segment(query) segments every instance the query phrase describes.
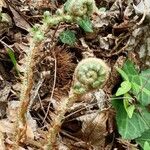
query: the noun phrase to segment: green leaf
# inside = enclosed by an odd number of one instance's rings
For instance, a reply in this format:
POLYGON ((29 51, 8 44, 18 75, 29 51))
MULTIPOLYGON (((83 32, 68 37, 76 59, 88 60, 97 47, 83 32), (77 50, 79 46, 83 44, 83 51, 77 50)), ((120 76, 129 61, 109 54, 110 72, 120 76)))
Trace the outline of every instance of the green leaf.
POLYGON ((127 92, 124 96, 126 97, 123 99, 124 107, 130 119, 131 118, 132 118, 135 108, 135 107, 136 106, 131 103, 130 102, 132 98, 127 92))
POLYGON ((136 76, 132 78, 132 89, 133 93, 136 97, 139 102, 143 105, 145 106, 149 104, 150 104, 150 80, 147 78, 148 77, 142 74, 138 75, 140 76, 136 76))
POLYGON ((70 30, 66 30, 66 31, 61 32, 59 36, 60 39, 62 43, 67 44, 73 46, 75 44, 76 40, 75 33, 70 30))
POLYGON ((144 144, 144 150, 150 150, 150 144, 146 141, 144 144))
POLYGON ((150 69, 148 69, 143 71, 139 74, 146 77, 150 77, 150 69))
POLYGON ((119 68, 116 68, 117 70, 124 80, 129 81, 128 75, 125 73, 126 72, 119 68))
POLYGON ((14 66, 16 66, 17 62, 13 51, 9 48, 7 48, 7 51, 10 58, 14 66))
POLYGON ((6 48, 6 49, 11 60, 14 66, 14 67, 18 74, 19 74, 19 72, 17 68, 17 63, 13 50, 9 48, 6 48))
POLYGON ((92 25, 92 24, 91 20, 87 17, 83 18, 85 19, 79 19, 77 22, 78 25, 86 32, 93 32, 92 25))
POLYGON ((138 144, 143 148, 144 148, 145 144, 146 141, 150 146, 150 129, 146 131, 142 134, 142 136, 136 139, 135 139, 138 144))
POLYGON ((112 103, 116 110, 116 118, 118 129, 119 132, 124 139, 128 139, 131 140, 140 137, 142 134, 143 133, 150 128, 150 113, 144 108, 146 107, 139 106, 136 108, 140 110, 140 112, 138 111, 134 111, 132 117, 133 118, 129 118, 128 114, 127 114, 123 104, 123 101, 121 100, 113 100, 112 103))
POLYGON ((150 77, 150 69, 143 71, 139 74, 137 70, 135 69, 134 64, 130 61, 128 59, 124 65, 122 69, 122 70, 117 71, 122 75, 125 80, 127 80, 127 76, 132 85, 132 89, 131 91, 135 96, 140 103, 145 106, 149 104, 150 104, 150 79, 149 81, 150 77))
POLYGON ((127 60, 124 65, 122 69, 127 75, 130 80, 133 78, 131 77, 138 75, 138 72, 135 68, 134 64, 129 60, 127 60))
POLYGON ((121 84, 121 88, 120 86, 116 93, 116 96, 119 96, 124 94, 128 92, 131 88, 131 83, 128 81, 123 81, 121 84))

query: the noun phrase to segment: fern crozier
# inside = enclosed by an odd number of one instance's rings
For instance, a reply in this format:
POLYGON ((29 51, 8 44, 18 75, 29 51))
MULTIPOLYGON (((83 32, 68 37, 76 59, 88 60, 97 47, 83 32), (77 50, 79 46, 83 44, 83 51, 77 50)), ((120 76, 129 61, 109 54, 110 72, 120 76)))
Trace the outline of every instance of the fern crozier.
POLYGON ((73 92, 77 94, 83 94, 89 91, 94 89, 101 88, 105 83, 109 76, 110 69, 103 60, 96 58, 87 58, 83 60, 78 64, 78 65, 75 70, 74 77, 74 79, 73 92))
POLYGON ((65 2, 64 11, 67 12, 69 14, 78 17, 76 16, 80 17, 86 15, 90 15, 95 11, 97 11, 97 8, 94 0, 67 0, 66 4, 65 2))

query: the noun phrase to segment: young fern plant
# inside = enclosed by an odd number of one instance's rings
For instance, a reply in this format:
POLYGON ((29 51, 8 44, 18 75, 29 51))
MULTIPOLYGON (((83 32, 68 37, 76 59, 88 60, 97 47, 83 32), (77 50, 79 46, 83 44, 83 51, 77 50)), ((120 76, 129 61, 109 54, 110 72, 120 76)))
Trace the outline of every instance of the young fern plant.
POLYGON ((87 58, 78 63, 74 73, 74 80, 73 84, 70 90, 69 97, 63 100, 59 105, 59 106, 56 111, 56 116, 52 122, 52 125, 49 130, 47 137, 47 142, 44 147, 47 150, 52 150, 56 148, 57 142, 57 136, 60 130, 64 117, 65 114, 78 98, 80 98, 82 95, 87 93, 93 90, 95 90, 103 87, 109 76, 110 69, 103 60, 96 58, 87 58))
MULTIPOLYGON (((33 85, 33 69, 35 65, 35 60, 37 55, 39 51, 42 47, 43 41, 47 32, 48 32, 51 27, 56 25, 60 23, 61 22, 68 22, 72 23, 73 22, 77 23, 83 17, 88 15, 89 16, 95 11, 97 11, 96 5, 94 0, 76 0, 78 1, 72 0, 67 0, 63 8, 58 11, 55 15, 51 15, 48 11, 44 13, 44 18, 42 24, 43 25, 35 25, 32 29, 31 34, 32 32, 32 35, 29 41, 29 49, 26 54, 26 60, 24 76, 23 76, 21 89, 20 96, 20 104, 18 112, 18 118, 16 122, 16 131, 14 141, 13 150, 18 149, 19 145, 19 143, 24 141, 26 136, 27 126, 27 114, 29 109, 30 101, 30 93, 32 89, 33 85), (80 10, 79 12, 76 10, 80 10)), ((72 93, 73 94, 70 94, 69 98, 62 102, 60 108, 60 113, 56 118, 54 121, 53 126, 54 126, 52 130, 51 129, 49 133, 50 139, 49 137, 48 140, 49 141, 46 147, 50 144, 51 145, 56 138, 56 136, 58 132, 56 129, 60 127, 62 119, 64 115, 67 110, 68 106, 72 104, 76 98, 76 88, 73 88, 72 93), (55 126, 58 124, 58 127, 55 126), (52 139, 51 137, 55 136, 52 139)), ((87 86, 86 85, 85 92, 89 90, 88 88, 90 87, 90 88, 94 86, 87 86)), ((97 88, 98 86, 94 87, 97 88)), ((83 86, 83 84, 80 85, 83 86)))
POLYGON ((83 94, 88 92, 94 89, 100 88, 104 85, 106 80, 108 79, 109 73, 109 68, 103 60, 95 58, 89 58, 82 60, 78 65, 75 71, 74 76, 74 82, 73 89, 72 89, 75 94, 83 94))
POLYGON ((86 15, 86 16, 90 16, 93 12, 98 12, 98 8, 97 8, 94 0, 67 0, 67 1, 64 6, 64 12, 65 12, 70 15, 76 17, 74 18, 81 17, 82 17, 86 15))

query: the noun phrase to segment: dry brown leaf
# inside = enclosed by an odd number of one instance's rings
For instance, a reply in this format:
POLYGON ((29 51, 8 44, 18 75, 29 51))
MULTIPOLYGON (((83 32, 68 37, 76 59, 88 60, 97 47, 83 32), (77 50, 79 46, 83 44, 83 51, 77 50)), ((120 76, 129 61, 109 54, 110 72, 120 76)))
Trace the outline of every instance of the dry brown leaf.
POLYGON ((8 32, 10 27, 12 27, 12 20, 10 16, 6 13, 1 13, 0 24, 0 36, 6 32, 8 32))
POLYGON ((0 132, 4 133, 11 134, 14 132, 14 124, 9 122, 9 120, 8 119, 4 119, 0 121, 0 132))
POLYGON ((20 102, 18 101, 10 101, 9 103, 8 101, 7 115, 8 120, 12 122, 16 121, 18 116, 17 117, 17 113, 19 105, 20 102))
POLYGON ((26 134, 28 138, 34 139, 34 133, 30 125, 28 123, 27 128, 26 134))
POLYGON ((7 7, 7 6, 4 0, 0 0, 0 12, 2 8, 3 7, 7 7))
MULTIPOLYGON (((17 120, 18 116, 17 117, 18 109, 20 102, 18 101, 12 101, 8 103, 7 116, 9 124, 8 122, 9 125, 10 123, 11 122, 15 122, 17 120)), ((34 121, 33 119, 29 113, 27 115, 27 129, 26 134, 28 138, 33 139, 34 139, 37 126, 36 123, 35 119, 34 121)))
POLYGON ((59 142, 58 145, 58 150, 69 150, 69 148, 63 143, 59 142))
POLYGON ((5 150, 6 148, 5 149, 4 138, 3 133, 0 132, 0 146, 1 150, 5 150))
POLYGON ((118 142, 122 144, 123 146, 124 148, 125 146, 125 149, 129 150, 127 149, 132 150, 138 150, 137 146, 138 148, 138 145, 136 144, 129 143, 132 142, 124 139, 118 138, 118 142))
POLYGON ((37 129, 37 125, 35 120, 33 119, 29 113, 28 112, 27 119, 27 129, 26 133, 27 137, 33 140, 34 140, 35 134, 37 129))
POLYGON ((7 102, 0 102, 0 117, 1 119, 5 117, 6 114, 7 102))
POLYGON ((25 148, 21 147, 20 146, 18 150, 27 150, 25 148))
POLYGON ((6 85, 2 86, 4 87, 0 86, 1 90, 0 88, 0 102, 6 102, 7 100, 7 98, 9 94, 11 89, 11 85, 7 82, 3 83, 6 85))
POLYGON ((29 31, 29 30, 31 27, 29 23, 17 12, 14 8, 9 5, 9 7, 12 12, 14 21, 16 25, 17 26, 27 31, 29 31))
POLYGON ((101 111, 103 112, 98 112, 90 114, 85 115, 78 118, 82 123, 83 127, 82 125, 82 138, 80 138, 84 141, 88 143, 91 143, 91 146, 93 146, 95 150, 99 150, 100 146, 102 148, 104 148, 105 140, 105 136, 107 135, 106 124, 107 121, 109 116, 109 111, 101 111))

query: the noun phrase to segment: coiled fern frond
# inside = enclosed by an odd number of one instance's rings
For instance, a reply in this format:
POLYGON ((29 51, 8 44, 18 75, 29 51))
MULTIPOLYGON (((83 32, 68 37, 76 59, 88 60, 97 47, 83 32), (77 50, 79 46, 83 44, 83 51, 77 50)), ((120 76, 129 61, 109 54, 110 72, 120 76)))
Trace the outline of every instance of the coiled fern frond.
POLYGON ((57 114, 53 121, 53 125, 50 129, 47 136, 48 141, 44 147, 48 150, 53 149, 51 150, 55 149, 56 143, 57 134, 59 133, 59 129, 61 128, 63 118, 64 119, 65 114, 68 110, 74 103, 76 101, 77 101, 80 96, 82 96, 82 94, 85 94, 91 90, 102 88, 109 76, 110 69, 109 68, 103 60, 96 58, 86 58, 79 62, 75 70, 74 74, 73 85, 71 88, 68 98, 64 99, 56 111, 56 115, 57 114))
POLYGON ((90 15, 95 11, 97 11, 97 8, 94 0, 67 0, 67 2, 65 4, 64 11, 68 13, 66 14, 69 14, 78 17, 76 16, 80 17, 86 15, 90 15))
POLYGON ((73 92, 77 94, 83 94, 91 90, 98 89, 96 88, 101 88, 104 84, 108 78, 109 76, 110 69, 109 68, 103 60, 96 58, 87 58, 83 60, 82 60, 78 65, 75 70, 74 77, 74 79, 73 92))

